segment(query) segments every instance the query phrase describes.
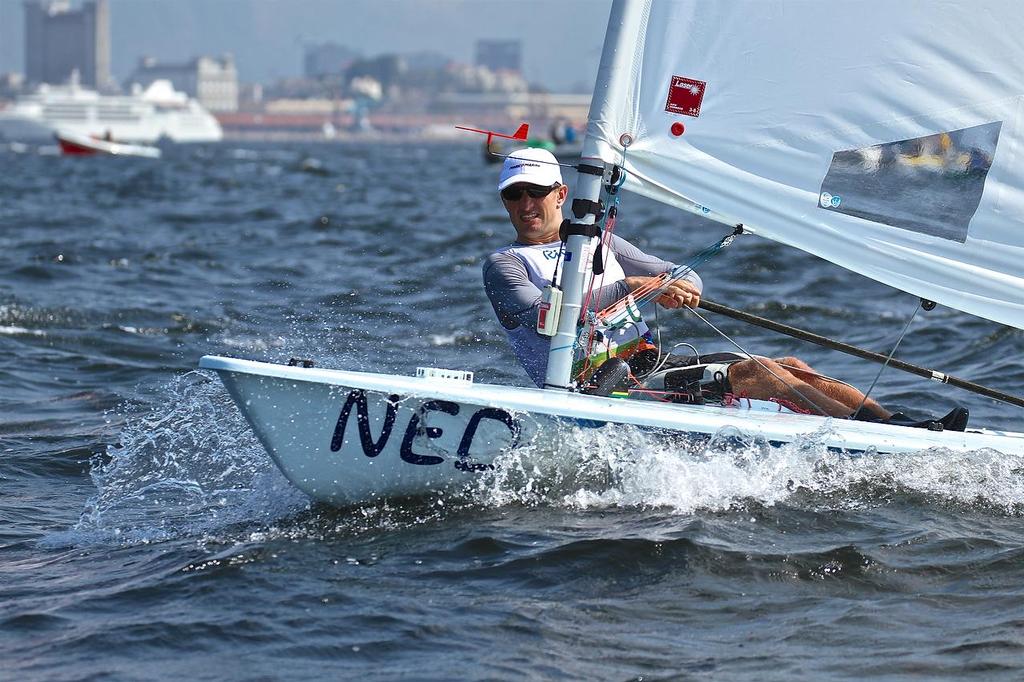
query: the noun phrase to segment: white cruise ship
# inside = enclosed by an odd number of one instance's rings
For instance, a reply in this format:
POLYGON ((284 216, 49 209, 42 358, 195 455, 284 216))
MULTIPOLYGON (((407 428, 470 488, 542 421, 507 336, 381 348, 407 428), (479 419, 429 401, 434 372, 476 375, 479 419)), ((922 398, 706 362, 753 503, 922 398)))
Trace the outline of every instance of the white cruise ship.
POLYGON ((80 135, 102 137, 108 135, 116 141, 150 143, 165 138, 177 142, 205 142, 222 140, 223 133, 219 122, 195 100, 175 90, 168 80, 157 80, 144 90, 137 85, 129 95, 102 95, 95 91, 81 87, 74 80, 68 85, 43 85, 34 93, 20 97, 11 106, 0 110, 0 139, 22 142, 52 140, 56 131, 80 135))

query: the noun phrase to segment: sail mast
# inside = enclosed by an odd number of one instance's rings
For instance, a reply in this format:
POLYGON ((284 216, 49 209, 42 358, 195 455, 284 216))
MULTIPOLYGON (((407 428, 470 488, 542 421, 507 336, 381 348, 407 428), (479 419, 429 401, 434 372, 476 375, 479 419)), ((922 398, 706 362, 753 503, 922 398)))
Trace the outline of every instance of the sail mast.
POLYGON ((571 373, 586 276, 590 271, 586 260, 594 251, 597 239, 597 209, 605 166, 600 157, 598 142, 592 127, 602 119, 609 94, 630 81, 629 66, 632 62, 637 39, 645 22, 648 0, 621 1, 617 0, 611 10, 582 149, 578 180, 570 205, 573 215, 566 244, 561 284, 563 292, 556 332, 550 343, 545 388, 568 390, 573 389, 571 373))
POLYGON ((584 207, 569 226, 564 255, 564 264, 560 284, 563 290, 556 333, 551 340, 544 388, 572 389, 571 373, 577 334, 577 323, 581 314, 583 291, 590 270, 587 266, 587 258, 593 253, 598 234, 597 217, 594 209, 600 196, 603 166, 591 166, 585 160, 577 168, 580 172, 572 203, 573 207, 584 207))

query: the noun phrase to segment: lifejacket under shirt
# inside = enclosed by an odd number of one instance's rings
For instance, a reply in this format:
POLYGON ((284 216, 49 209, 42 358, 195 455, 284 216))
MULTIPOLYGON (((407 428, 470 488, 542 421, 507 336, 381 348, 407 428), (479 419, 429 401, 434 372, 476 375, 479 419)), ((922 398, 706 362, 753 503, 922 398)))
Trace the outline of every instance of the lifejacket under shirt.
MULTIPOLYGON (((544 386, 550 339, 536 332, 537 314, 540 305, 543 287, 550 285, 561 246, 561 241, 540 245, 514 243, 491 254, 484 263, 483 274, 485 289, 499 320, 520 363, 538 386, 544 386)), ((672 263, 647 255, 625 240, 614 235, 604 255, 605 272, 595 278, 590 310, 600 310, 625 297, 631 292, 625 282, 627 276, 654 276, 673 269, 672 263)), ((648 331, 645 323, 641 321, 609 332, 603 346, 594 347, 592 357, 600 361, 638 343, 648 331)), ((700 289, 703 283, 695 272, 685 277, 700 289)), ((593 258, 584 257, 582 265, 590 272, 593 258)), ((574 266, 563 262, 560 267, 574 266)))

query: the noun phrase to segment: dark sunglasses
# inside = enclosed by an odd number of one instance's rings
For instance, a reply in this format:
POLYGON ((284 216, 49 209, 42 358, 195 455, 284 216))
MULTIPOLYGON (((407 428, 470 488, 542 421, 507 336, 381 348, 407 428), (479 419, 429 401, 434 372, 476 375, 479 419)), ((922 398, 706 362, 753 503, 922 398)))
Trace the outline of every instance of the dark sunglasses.
POLYGON ((524 192, 532 198, 539 199, 547 196, 553 191, 561 186, 557 183, 549 187, 531 186, 511 186, 501 190, 501 197, 506 200, 512 202, 520 200, 524 192))

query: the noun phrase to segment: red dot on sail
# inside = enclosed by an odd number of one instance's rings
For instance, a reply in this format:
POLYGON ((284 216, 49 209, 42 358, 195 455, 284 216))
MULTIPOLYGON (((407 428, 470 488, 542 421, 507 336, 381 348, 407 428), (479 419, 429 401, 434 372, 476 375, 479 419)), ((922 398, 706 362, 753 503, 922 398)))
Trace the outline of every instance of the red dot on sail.
POLYGON ((671 127, 671 132, 674 136, 679 137, 684 133, 685 129, 684 125, 680 122, 674 122, 671 127))

